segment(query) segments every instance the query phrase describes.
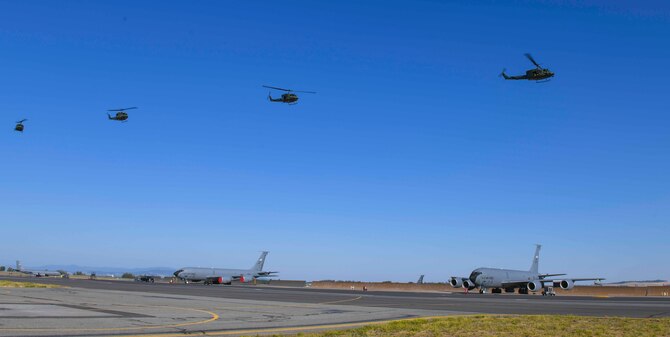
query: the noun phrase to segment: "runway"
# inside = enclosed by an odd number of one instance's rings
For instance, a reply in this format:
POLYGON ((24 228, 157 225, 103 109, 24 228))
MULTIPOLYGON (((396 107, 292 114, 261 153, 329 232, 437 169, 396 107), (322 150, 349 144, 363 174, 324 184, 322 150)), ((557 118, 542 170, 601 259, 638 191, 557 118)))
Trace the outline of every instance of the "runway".
POLYGON ((120 281, 85 280, 50 278, 11 279, 62 285, 68 287, 54 289, 0 288, 0 336, 62 336, 155 335, 197 333, 228 335, 296 332, 317 329, 350 327, 370 322, 405 318, 467 314, 564 314, 593 316, 670 317, 670 298, 638 297, 603 298, 568 296, 547 297, 532 295, 451 294, 445 285, 445 293, 372 292, 244 285, 223 286, 218 285, 147 283, 120 281))

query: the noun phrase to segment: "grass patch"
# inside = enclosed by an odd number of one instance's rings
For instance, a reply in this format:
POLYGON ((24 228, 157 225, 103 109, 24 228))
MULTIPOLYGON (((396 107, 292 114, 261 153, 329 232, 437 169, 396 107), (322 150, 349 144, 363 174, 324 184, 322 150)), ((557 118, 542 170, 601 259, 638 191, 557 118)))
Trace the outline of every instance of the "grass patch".
POLYGON ((297 336, 310 337, 337 337, 341 336, 370 337, 404 337, 409 336, 432 337, 443 337, 524 336, 532 337, 541 336, 594 336, 611 337, 670 336, 670 318, 633 318, 533 315, 507 316, 481 315, 455 316, 451 317, 403 320, 381 324, 373 324, 355 329, 314 333, 302 333, 297 336))
POLYGON ((0 280, 0 288, 61 288, 62 286, 50 284, 42 284, 30 282, 19 282, 3 280, 0 280))

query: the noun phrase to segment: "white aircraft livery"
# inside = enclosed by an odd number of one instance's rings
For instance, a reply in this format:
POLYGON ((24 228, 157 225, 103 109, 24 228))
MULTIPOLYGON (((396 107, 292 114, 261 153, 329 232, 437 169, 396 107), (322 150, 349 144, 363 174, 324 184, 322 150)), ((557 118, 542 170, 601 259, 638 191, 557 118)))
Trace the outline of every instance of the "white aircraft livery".
POLYGON ((539 274, 538 270, 539 264, 539 253, 542 245, 537 244, 532 263, 529 271, 492 268, 478 268, 472 271, 469 277, 451 277, 448 282, 455 288, 463 287, 467 290, 472 290, 478 288, 480 293, 487 293, 489 288, 494 293, 501 293, 503 289, 507 292, 514 292, 517 287, 519 294, 528 294, 529 289, 532 292, 542 291, 542 295, 556 295, 553 291, 553 287, 559 287, 566 290, 573 289, 575 281, 588 281, 590 280, 598 282, 605 279, 601 278, 570 278, 552 279, 547 277, 562 276, 567 274, 539 274))
POLYGON ((234 269, 212 268, 190 267, 182 268, 174 272, 174 276, 186 283, 195 282, 202 282, 205 284, 225 284, 230 285, 234 281, 238 281, 243 283, 250 282, 255 279, 261 277, 270 277, 279 272, 267 272, 262 270, 268 252, 264 251, 254 265, 249 269, 234 269))

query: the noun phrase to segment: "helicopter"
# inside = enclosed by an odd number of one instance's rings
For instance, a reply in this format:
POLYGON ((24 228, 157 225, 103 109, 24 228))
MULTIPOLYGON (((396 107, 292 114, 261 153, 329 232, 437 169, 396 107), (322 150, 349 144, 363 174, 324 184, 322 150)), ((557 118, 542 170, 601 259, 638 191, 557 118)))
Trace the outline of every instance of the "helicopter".
POLYGON ((19 132, 23 132, 24 128, 23 122, 27 121, 27 119, 22 119, 22 120, 15 122, 17 123, 14 130, 19 132))
POLYGON ((515 76, 509 76, 505 74, 505 68, 500 75, 506 80, 534 80, 539 82, 543 80, 549 81, 547 80, 555 75, 549 69, 541 67, 533 58, 528 52, 524 55, 537 67, 534 69, 527 70, 525 75, 515 76))
POLYGON ((287 103, 290 105, 297 104, 298 99, 299 99, 295 92, 316 94, 316 92, 310 91, 297 91, 275 87, 262 85, 263 87, 271 89, 284 91, 287 93, 282 94, 280 98, 273 98, 269 92, 268 99, 272 102, 278 102, 287 103))
POLYGON ((107 110, 111 112, 116 112, 116 114, 113 118, 108 112, 108 118, 111 120, 124 121, 124 122, 128 119, 128 115, 125 110, 136 109, 138 108, 136 107, 130 107, 128 108, 117 109, 113 109, 107 110))

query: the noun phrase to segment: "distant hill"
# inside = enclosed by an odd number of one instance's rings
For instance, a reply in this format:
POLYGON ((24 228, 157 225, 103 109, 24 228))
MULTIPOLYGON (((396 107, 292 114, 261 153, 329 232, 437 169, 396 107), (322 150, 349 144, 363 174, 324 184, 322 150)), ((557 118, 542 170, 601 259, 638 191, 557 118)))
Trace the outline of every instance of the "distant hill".
POLYGON ((134 268, 112 267, 97 267, 73 265, 44 265, 46 266, 24 267, 24 269, 43 270, 51 270, 49 271, 63 270, 72 273, 79 271, 86 274, 95 273, 99 275, 112 275, 120 277, 124 273, 128 272, 137 275, 143 274, 161 276, 172 276, 173 274, 178 268, 166 267, 156 267, 134 268))
POLYGON ((667 280, 657 279, 659 280, 634 280, 628 281, 612 282, 607 284, 619 285, 621 284, 638 283, 666 283, 669 281, 667 280))

